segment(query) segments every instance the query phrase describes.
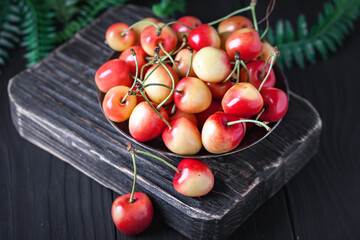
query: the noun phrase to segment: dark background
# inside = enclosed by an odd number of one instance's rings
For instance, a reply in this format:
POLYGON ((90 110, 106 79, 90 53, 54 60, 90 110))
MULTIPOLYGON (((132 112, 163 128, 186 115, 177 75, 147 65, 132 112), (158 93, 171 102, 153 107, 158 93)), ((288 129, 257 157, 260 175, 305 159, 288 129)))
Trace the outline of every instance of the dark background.
MULTIPOLYGON (((345 39, 344 44, 336 54, 330 54, 328 61, 320 61, 315 65, 308 65, 306 69, 295 67, 285 70, 292 91, 308 99, 318 110, 323 120, 323 130, 318 154, 284 187, 273 197, 262 206, 232 235, 231 239, 360 239, 360 151, 359 147, 360 127, 359 121, 360 85, 360 61, 358 57, 360 50, 360 29, 358 20, 355 24, 355 29, 345 39)), ((0 233, 0 239, 184 239, 181 235, 165 225, 157 214, 149 230, 136 237, 128 237, 116 230, 111 220, 110 207, 117 194, 103 187, 65 163, 21 138, 11 123, 7 90, 7 83, 10 78, 24 69, 26 62, 22 57, 24 50, 20 48, 13 51, 11 61, 3 70, 3 74, 0 78, 0 233)), ((317 19, 317 12, 322 11, 323 1, 278 1, 270 20, 273 26, 277 19, 289 19, 294 25, 300 12, 306 14, 310 27, 317 19)), ((209 22, 245 5, 248 1, 223 1, 187 1, 187 14, 197 16, 204 22, 209 22)), ((259 1, 257 11, 259 19, 264 13, 267 1, 259 1)), ((158 1, 141 1, 137 0, 130 3, 150 6, 158 1)))

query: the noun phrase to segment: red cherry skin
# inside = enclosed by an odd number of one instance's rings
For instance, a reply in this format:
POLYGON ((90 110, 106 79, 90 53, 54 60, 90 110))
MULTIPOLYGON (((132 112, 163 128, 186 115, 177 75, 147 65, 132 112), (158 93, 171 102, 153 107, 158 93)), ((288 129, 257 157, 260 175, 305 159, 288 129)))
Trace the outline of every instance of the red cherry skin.
POLYGON ((232 150, 238 146, 243 138, 244 137, 246 128, 244 123, 235 124, 228 126, 226 123, 239 120, 239 117, 234 115, 221 112, 218 112, 213 114, 208 118, 204 124, 202 131, 202 140, 204 148, 211 153, 218 154, 227 152, 232 150))
MULTIPOLYGON (((172 51, 177 45, 177 36, 175 32, 173 31, 171 27, 167 26, 166 27, 162 29, 160 36, 157 36, 157 29, 154 25, 150 25, 143 30, 140 37, 141 46, 146 53, 151 56, 154 56, 154 50, 158 45, 161 41, 164 48, 168 53, 172 51)), ((161 49, 159 53, 160 56, 164 56, 165 54, 161 49)), ((163 23, 158 23, 157 25, 161 27, 165 24, 163 23)))
POLYGON ((134 31, 135 30, 131 29, 125 33, 123 37, 122 38, 121 33, 128 29, 130 25, 123 23, 115 23, 108 28, 105 35, 106 41, 111 48, 116 51, 122 51, 133 45, 136 40, 136 36, 134 31))
POLYGON ((203 125, 209 116, 210 116, 216 112, 223 111, 221 104, 222 103, 215 99, 213 99, 213 100, 208 108, 204 111, 196 114, 197 122, 198 120, 198 125, 199 129, 202 129, 203 125))
POLYGON ((142 232, 149 227, 152 221, 153 217, 153 207, 152 203, 150 199, 146 194, 139 192, 134 192, 134 202, 130 203, 130 198, 131 194, 127 194, 119 197, 113 202, 111 212, 114 223, 119 230, 123 233, 129 235, 136 235, 142 232))
POLYGON ((288 98, 285 92, 280 89, 276 88, 262 88, 260 92, 264 100, 264 103, 265 111, 261 114, 259 119, 262 121, 274 122, 278 121, 285 116, 286 113, 288 108, 288 98))
POLYGON ((251 20, 246 17, 242 16, 233 16, 222 21, 218 26, 218 31, 219 33, 228 32, 233 32, 243 28, 248 28, 253 26, 253 24, 251 20))
POLYGON ((212 172, 208 166, 204 163, 196 159, 186 158, 181 161, 177 167, 180 171, 180 173, 175 173, 173 180, 173 185, 176 191, 186 196, 193 197, 198 197, 203 196, 209 193, 212 189, 214 185, 214 176, 212 172))
POLYGON ((188 39, 189 44, 194 50, 198 51, 203 48, 209 46, 219 48, 221 43, 220 38, 216 30, 211 26, 207 24, 202 24, 190 32, 188 39))
POLYGON ((97 71, 95 75, 95 82, 99 90, 103 92, 107 92, 110 89, 116 86, 122 85, 124 86, 131 87, 132 83, 129 73, 129 68, 125 61, 117 59, 113 59, 103 64, 97 71))
MULTIPOLYGON (((159 117, 149 104, 145 101, 138 104, 134 109, 129 119, 129 131, 132 137, 136 140, 142 142, 148 141, 157 137, 161 134, 163 130, 166 126, 165 122, 159 117)), ((168 115, 165 109, 162 106, 159 110, 160 114, 168 121, 168 115)), ((158 104, 152 103, 155 108, 158 104)))
POLYGON ((259 34, 255 29, 247 28, 243 28, 233 33, 227 38, 225 46, 226 47, 226 51, 232 61, 234 58, 235 51, 238 51, 243 61, 248 61, 258 57, 261 54, 262 50, 262 44, 260 39, 259 34))
MULTIPOLYGON (((119 59, 124 60, 127 64, 129 66, 129 70, 132 75, 135 75, 136 73, 136 66, 135 59, 132 55, 130 50, 131 48, 135 51, 136 55, 136 58, 138 62, 138 77, 140 74, 142 66, 146 64, 147 63, 145 59, 146 55, 147 56, 141 46, 133 46, 123 51, 119 57, 119 59)), ((147 68, 143 71, 146 72, 147 68)))
POLYGON ((222 107, 224 110, 224 112, 233 114, 239 117, 246 118, 253 116, 260 112, 263 106, 264 102, 262 97, 258 90, 251 84, 242 82, 237 84, 236 84, 227 91, 222 100, 222 107))
MULTIPOLYGON (((187 25, 193 29, 194 29, 202 24, 201 20, 193 16, 185 16, 180 18, 176 21, 183 23, 187 25)), ((189 32, 192 30, 187 27, 179 23, 176 23, 172 25, 173 30, 177 33, 188 32, 189 32)))
POLYGON ((213 98, 218 100, 222 100, 223 97, 228 90, 236 83, 229 80, 228 81, 224 83, 220 83, 206 82, 206 83, 210 89, 213 98))
MULTIPOLYGON (((256 87, 258 89, 269 70, 270 65, 268 64, 263 78, 260 76, 262 72, 265 65, 265 62, 261 60, 255 60, 246 64, 247 67, 249 72, 250 77, 250 81, 248 81, 256 87)), ((274 87, 276 83, 276 80, 275 75, 273 69, 271 69, 270 74, 263 87, 274 87)), ((240 81, 245 82, 247 82, 248 76, 245 68, 241 68, 240 73, 240 81)))

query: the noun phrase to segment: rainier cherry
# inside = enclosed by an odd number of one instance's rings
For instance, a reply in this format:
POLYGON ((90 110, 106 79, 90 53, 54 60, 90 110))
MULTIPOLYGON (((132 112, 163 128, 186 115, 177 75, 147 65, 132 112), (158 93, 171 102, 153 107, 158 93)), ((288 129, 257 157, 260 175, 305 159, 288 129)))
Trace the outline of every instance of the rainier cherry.
POLYGON ((135 33, 133 29, 131 29, 124 34, 122 36, 122 32, 123 32, 129 28, 130 26, 124 23, 115 23, 108 28, 105 36, 107 44, 113 49, 117 51, 122 51, 128 48, 133 45, 136 39, 136 37, 135 33))
POLYGON ((247 28, 243 28, 233 33, 228 37, 225 45, 226 47, 226 51, 229 56, 233 61, 234 57, 235 51, 239 51, 241 57, 243 61, 248 61, 258 57, 261 54, 262 50, 262 44, 260 39, 259 34, 255 29, 247 28))
MULTIPOLYGON (((195 17, 191 16, 186 16, 179 18, 177 21, 185 24, 190 27, 194 29, 202 24, 201 20, 195 17)), ((178 32, 182 33, 185 32, 189 32, 193 29, 190 29, 187 27, 179 23, 176 23, 172 25, 173 30, 178 33, 178 32)))
POLYGON ((114 59, 103 64, 97 71, 95 75, 95 82, 99 90, 103 92, 106 92, 110 89, 114 87, 119 85, 123 85, 129 87, 131 87, 132 83, 129 73, 129 68, 124 60, 114 59))
POLYGON ((265 110, 260 116, 259 119, 263 121, 274 122, 278 121, 285 116, 286 113, 288 108, 288 98, 285 92, 279 89, 275 88, 262 88, 260 92, 264 100, 264 104, 265 110))
POLYGON ((219 34, 220 34, 224 32, 233 32, 240 29, 245 28, 249 28, 253 26, 253 24, 249 18, 242 16, 233 16, 222 21, 218 26, 218 30, 219 34))
MULTIPOLYGON (((191 67, 189 74, 190 77, 196 77, 196 75, 193 68, 190 63, 190 59, 191 59, 190 55, 190 50, 186 48, 181 50, 180 50, 177 54, 175 58, 175 63, 179 70, 182 75, 182 76, 186 76, 189 69, 191 67)), ((195 55, 196 55, 197 51, 193 50, 193 57, 192 55, 193 59, 195 55)), ((175 66, 172 67, 175 69, 175 66)))
POLYGON ((226 53, 222 50, 218 48, 212 47, 204 47, 199 51, 194 58, 192 66, 197 76, 202 80, 208 82, 219 82, 224 80, 231 72, 231 66, 230 61, 226 53))
MULTIPOLYGON (((257 89, 259 88, 261 84, 269 70, 270 66, 269 63, 266 68, 266 71, 263 72, 264 66, 265 66, 265 62, 261 60, 255 60, 246 64, 250 77, 249 82, 254 85, 257 89)), ((275 78, 275 74, 272 68, 268 77, 266 81, 263 86, 264 87, 274 87, 276 82, 275 78)), ((248 76, 245 68, 240 69, 240 79, 243 83, 248 81, 248 76)))
POLYGON ((136 35, 136 38, 139 43, 140 41, 140 37, 143 30, 147 27, 151 25, 151 23, 145 22, 142 21, 147 21, 155 23, 160 23, 160 21, 154 18, 150 17, 146 18, 145 18, 137 22, 142 22, 135 25, 134 25, 133 29, 136 35))
POLYGON ((147 63, 145 59, 146 55, 146 54, 142 48, 141 46, 133 46, 129 48, 122 52, 119 58, 120 59, 125 61, 129 67, 130 73, 133 75, 137 74, 136 73, 136 66, 135 59, 131 52, 131 48, 132 49, 135 51, 138 64, 138 68, 141 69, 143 65, 144 65, 147 63))
POLYGON ((188 41, 190 46, 195 50, 199 51, 201 49, 208 46, 219 48, 221 43, 220 38, 216 30, 211 26, 207 24, 203 24, 191 31, 188 37, 188 41))
POLYGON ((175 113, 169 117, 169 120, 170 122, 178 118, 183 117, 187 118, 193 122, 197 127, 198 123, 198 122, 195 114, 188 113, 184 112, 179 109, 177 109, 175 113))

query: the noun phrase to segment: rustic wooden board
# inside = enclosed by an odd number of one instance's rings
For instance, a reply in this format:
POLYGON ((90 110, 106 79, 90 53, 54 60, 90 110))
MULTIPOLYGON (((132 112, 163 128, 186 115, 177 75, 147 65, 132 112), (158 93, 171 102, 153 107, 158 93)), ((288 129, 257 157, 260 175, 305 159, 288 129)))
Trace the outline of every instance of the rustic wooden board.
MULTIPOLYGON (((97 104, 97 93, 93 78, 96 70, 113 52, 103 43, 106 27, 117 21, 132 23, 139 19, 152 15, 149 10, 129 5, 125 7, 115 8, 107 12, 65 44, 56 50, 42 62, 23 72, 11 80, 8 88, 13 121, 20 135, 78 169, 105 186, 121 194, 130 192, 132 176, 132 162, 130 156, 124 149, 126 142, 106 120, 97 104)), ((272 134, 260 143, 251 148, 228 157, 205 159, 214 173, 216 181, 213 191, 203 198, 190 198, 179 195, 172 187, 173 171, 153 159, 138 157, 138 191, 143 191, 150 195, 157 209, 166 223, 187 237, 194 239, 218 239, 227 237, 252 213, 265 201, 273 195, 299 171, 314 154, 317 149, 321 127, 321 121, 318 114, 311 104, 292 92, 288 114, 272 134)), ((170 159, 175 165, 180 159, 170 159)))

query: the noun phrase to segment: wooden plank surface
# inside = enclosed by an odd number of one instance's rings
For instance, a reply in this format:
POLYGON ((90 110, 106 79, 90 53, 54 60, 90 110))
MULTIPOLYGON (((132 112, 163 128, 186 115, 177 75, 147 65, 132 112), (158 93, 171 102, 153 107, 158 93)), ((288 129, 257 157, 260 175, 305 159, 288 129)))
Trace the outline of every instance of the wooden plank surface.
MULTIPOLYGON (((17 76, 8 84, 14 123, 21 136, 70 164, 102 184, 120 193, 127 193, 131 185, 132 165, 127 152, 123 150, 126 142, 105 120, 97 104, 96 93, 93 77, 96 70, 112 53, 97 36, 114 22, 119 21, 131 23, 146 16, 144 10, 133 6, 112 9, 95 21, 39 64, 17 76)), ((152 159, 138 158, 139 175, 138 180, 139 188, 151 196, 166 223, 186 236, 195 239, 217 239, 227 237, 254 211, 265 201, 279 190, 310 158, 316 152, 321 126, 321 122, 315 109, 305 100, 292 93, 288 115, 277 129, 267 138, 252 148, 229 157, 207 159, 207 163, 214 172, 216 183, 212 192, 204 198, 189 198, 179 195, 173 188, 171 182, 172 175, 171 171, 152 159)), ((175 163, 180 160, 170 159, 175 163)))

